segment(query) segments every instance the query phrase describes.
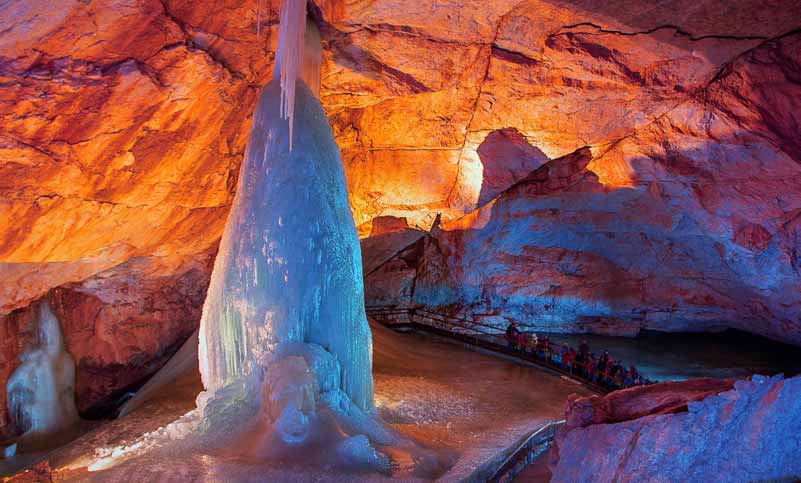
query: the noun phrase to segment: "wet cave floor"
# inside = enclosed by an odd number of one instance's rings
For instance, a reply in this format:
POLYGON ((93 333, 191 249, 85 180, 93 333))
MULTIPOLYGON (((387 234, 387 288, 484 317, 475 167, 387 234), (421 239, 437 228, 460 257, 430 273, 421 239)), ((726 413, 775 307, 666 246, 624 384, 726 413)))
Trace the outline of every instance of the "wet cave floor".
MULTIPOLYGON (((442 471, 446 479, 460 479, 469 475, 488 461, 496 459, 523 437, 549 421, 562 419, 566 397, 571 393, 590 394, 589 390, 575 383, 536 369, 475 352, 447 342, 439 342, 422 335, 396 333, 382 326, 371 324, 373 332, 375 399, 379 413, 384 421, 422 446, 444 457, 450 463, 442 471)), ((87 467, 98 460, 96 449, 115 447, 135 442, 139 436, 169 423, 194 408, 194 400, 201 387, 198 374, 194 372, 183 376, 140 408, 123 418, 105 423, 47 456, 46 471, 53 481, 144 481, 258 481, 292 479, 331 481, 352 479, 355 475, 341 474, 273 462, 257 465, 206 455, 186 455, 165 461, 145 454, 99 472, 88 472, 87 467)), ((380 480, 387 475, 371 475, 357 477, 380 480)), ((393 477, 406 477, 393 473, 393 477)))

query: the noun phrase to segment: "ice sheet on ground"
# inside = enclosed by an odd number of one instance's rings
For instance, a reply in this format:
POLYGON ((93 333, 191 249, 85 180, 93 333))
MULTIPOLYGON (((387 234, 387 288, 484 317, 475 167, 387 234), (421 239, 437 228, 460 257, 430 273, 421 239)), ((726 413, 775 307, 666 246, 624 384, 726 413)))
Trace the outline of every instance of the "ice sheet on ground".
POLYGON ((96 448, 115 448, 135 443, 141 434, 155 430, 187 412, 201 388, 198 374, 187 373, 175 383, 165 387, 149 401, 126 417, 112 422, 86 435, 51 458, 55 479, 71 478, 98 481, 152 481, 167 472, 176 478, 209 481, 225 476, 225 481, 256 481, 260 478, 338 481, 359 478, 380 480, 388 477, 409 480, 439 476, 447 479, 456 474, 467 475, 477 466, 506 448, 525 434, 548 421, 562 417, 566 396, 574 392, 588 394, 584 388, 532 368, 522 366, 413 334, 399 334, 373 324, 375 393, 378 410, 395 430, 436 452, 440 457, 421 462, 408 453, 387 446, 381 449, 390 456, 393 465, 389 474, 356 472, 352 469, 322 471, 297 462, 280 464, 251 460, 242 456, 184 452, 176 456, 169 453, 150 453, 100 472, 88 473, 85 467, 98 461, 96 448))

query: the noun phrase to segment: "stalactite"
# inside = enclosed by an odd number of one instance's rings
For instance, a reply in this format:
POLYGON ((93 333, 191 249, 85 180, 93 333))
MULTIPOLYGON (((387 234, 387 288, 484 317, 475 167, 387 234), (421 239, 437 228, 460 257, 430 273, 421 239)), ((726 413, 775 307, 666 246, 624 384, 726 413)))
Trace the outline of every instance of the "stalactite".
POLYGON ((260 22, 261 14, 261 6, 262 0, 257 0, 257 42, 260 38, 260 26, 261 20, 260 22))
POLYGON ((302 68, 303 50, 305 42, 304 37, 306 22, 306 0, 285 0, 281 6, 278 43, 276 54, 276 70, 280 76, 281 96, 280 114, 283 119, 287 119, 289 123, 289 149, 292 150, 293 142, 294 109, 296 86, 296 82, 302 68))

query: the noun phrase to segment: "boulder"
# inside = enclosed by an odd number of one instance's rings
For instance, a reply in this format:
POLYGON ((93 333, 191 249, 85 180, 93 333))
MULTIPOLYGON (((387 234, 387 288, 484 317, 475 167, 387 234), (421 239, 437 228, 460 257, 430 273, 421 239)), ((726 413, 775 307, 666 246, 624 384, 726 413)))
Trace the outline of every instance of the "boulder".
POLYGON ((579 397, 574 395, 568 398, 565 414, 565 432, 595 424, 612 424, 637 419, 645 416, 686 412, 690 402, 702 400, 709 396, 730 390, 734 387, 735 379, 720 380, 709 378, 701 378, 681 381, 671 381, 614 391, 604 396, 579 397))
MULTIPOLYGON (((704 390, 699 387, 691 388, 688 394, 687 410, 679 413, 648 415, 625 421, 574 426, 558 438, 559 449, 558 462, 552 469, 554 482, 659 481, 770 481, 796 479, 801 472, 801 461, 797 456, 801 450, 801 444, 796 436, 801 427, 801 377, 792 378, 753 376, 751 380, 737 381, 732 389, 715 395, 722 387, 712 390, 713 394, 697 401, 704 390)), ((708 383, 686 381, 702 387, 708 383)), ((674 387, 672 391, 679 392, 682 388, 674 387)))

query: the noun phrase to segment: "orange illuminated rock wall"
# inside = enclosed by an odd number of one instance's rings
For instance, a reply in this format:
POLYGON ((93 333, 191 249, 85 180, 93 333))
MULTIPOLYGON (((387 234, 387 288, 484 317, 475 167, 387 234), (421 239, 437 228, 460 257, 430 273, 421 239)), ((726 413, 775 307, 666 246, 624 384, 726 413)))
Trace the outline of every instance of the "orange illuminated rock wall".
MULTIPOLYGON (((797 229, 797 166, 788 162, 779 172, 759 160, 782 157, 799 162, 798 96, 777 96, 766 84, 797 90, 799 2, 714 1, 482 0, 318 0, 314 11, 326 44, 321 96, 345 162, 355 220, 362 236, 370 235, 374 216, 404 217, 412 228, 429 229, 438 213, 445 222, 462 216, 545 162, 589 144, 594 157, 589 167, 609 189, 633 188, 656 180, 654 191, 678 179, 697 190, 700 209, 714 211, 720 232, 736 231, 736 240, 749 250, 769 246, 779 225, 792 237, 797 229), (687 152, 701 148, 724 154, 701 168, 687 152), (729 214, 723 201, 739 195, 750 210, 729 214), (760 146, 728 157, 727 146, 760 146), (740 65, 737 76, 725 75, 740 65)), ((233 194, 258 89, 271 77, 279 0, 115 0, 10 0, 0 10, 0 327, 0 386, 15 367, 27 333, 34 333, 24 311, 31 302, 46 296, 53 300, 78 367, 79 402, 84 409, 143 375, 186 334, 196 320, 212 258, 233 194)), ((4 389, 0 389, 0 427, 5 416, 4 389)))

